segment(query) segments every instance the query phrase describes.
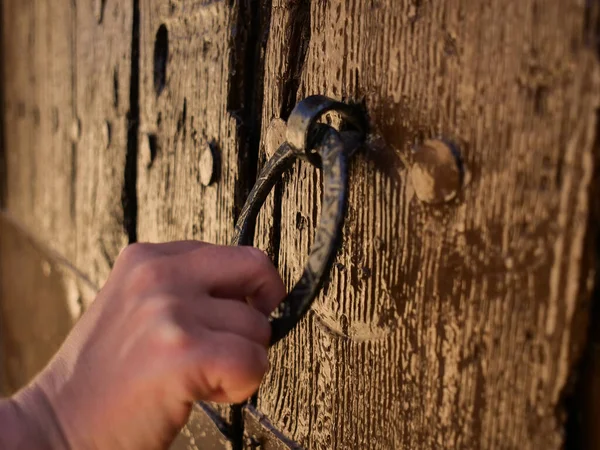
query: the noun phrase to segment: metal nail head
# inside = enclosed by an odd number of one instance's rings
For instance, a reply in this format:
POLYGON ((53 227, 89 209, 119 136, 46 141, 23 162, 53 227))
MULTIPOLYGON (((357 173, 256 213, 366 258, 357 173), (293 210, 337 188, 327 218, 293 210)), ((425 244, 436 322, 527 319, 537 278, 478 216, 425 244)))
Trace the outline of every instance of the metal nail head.
POLYGON ((81 135, 81 121, 79 118, 75 118, 72 123, 70 132, 71 136, 71 141, 76 142, 80 139, 81 135))
POLYGON ((204 146, 204 148, 200 157, 200 164, 199 169, 200 181, 203 186, 208 186, 215 182, 215 175, 217 163, 217 154, 215 150, 211 144, 207 142, 204 146))
POLYGON ((416 195, 421 201, 431 204, 439 204, 448 202, 455 198, 460 190, 462 182, 462 172, 457 149, 451 143, 438 139, 427 139, 415 151, 413 163, 410 173, 411 179, 416 195))
POLYGON ((112 129, 111 125, 109 121, 105 121, 105 122, 102 128, 102 135, 101 135, 103 147, 106 149, 110 146, 111 140, 112 129))

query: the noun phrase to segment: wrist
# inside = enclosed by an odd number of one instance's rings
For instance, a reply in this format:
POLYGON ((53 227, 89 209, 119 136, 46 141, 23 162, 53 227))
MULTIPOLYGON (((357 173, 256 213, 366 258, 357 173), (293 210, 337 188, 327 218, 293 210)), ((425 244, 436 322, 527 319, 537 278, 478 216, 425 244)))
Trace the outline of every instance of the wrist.
POLYGON ((53 408, 44 393, 36 385, 32 384, 20 391, 11 398, 0 400, 0 448, 16 449, 64 450, 69 448, 53 408))

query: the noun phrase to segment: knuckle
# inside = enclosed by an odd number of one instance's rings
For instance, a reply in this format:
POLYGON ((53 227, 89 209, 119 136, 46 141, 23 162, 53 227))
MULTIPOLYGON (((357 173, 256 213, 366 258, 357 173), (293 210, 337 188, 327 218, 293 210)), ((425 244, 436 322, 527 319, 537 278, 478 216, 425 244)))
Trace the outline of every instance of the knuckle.
POLYGON ((150 253, 149 247, 147 244, 139 243, 135 243, 127 246, 122 250, 116 261, 127 266, 137 263, 144 259, 148 257, 150 253))
POLYGON ((236 370, 246 378, 251 379, 255 378, 260 380, 265 372, 268 358, 266 348, 260 345, 250 341, 241 339, 232 341, 229 347, 229 350, 234 357, 230 361, 236 366, 236 370))
POLYGON ((131 293, 138 293, 148 289, 153 289, 163 284, 168 278, 168 269, 162 262, 155 260, 149 260, 141 263, 131 271, 127 278, 126 284, 127 286, 127 291, 131 293))
POLYGON ((156 328, 156 333, 155 335, 159 345, 172 351, 188 351, 192 346, 192 339, 186 331, 176 322, 165 318, 159 322, 156 328))
POLYGON ((138 305, 133 314, 133 318, 132 327, 147 329, 151 326, 151 340, 152 344, 157 350, 180 351, 185 351, 191 348, 193 340, 184 327, 176 318, 176 313, 178 298, 168 294, 159 294, 145 299, 138 305))
POLYGON ((135 310, 135 314, 138 320, 142 322, 147 322, 166 319, 167 318, 171 318, 175 301, 170 295, 160 294, 141 300, 135 310))
POLYGON ((272 262, 266 253, 259 249, 255 247, 243 247, 244 250, 248 259, 249 264, 259 272, 262 272, 266 270, 270 270, 273 266, 272 262))
POLYGON ((229 402, 240 402, 248 398, 258 387, 268 367, 268 361, 267 348, 236 335, 221 335, 210 344, 205 342, 207 353, 212 355, 210 362, 205 364, 212 379, 217 381, 217 385, 226 395, 229 402))
POLYGON ((271 327, 268 318, 262 313, 254 307, 247 303, 239 302, 235 302, 228 306, 228 315, 229 319, 228 326, 236 333, 242 336, 245 336, 250 339, 265 346, 269 343, 271 335, 271 327))

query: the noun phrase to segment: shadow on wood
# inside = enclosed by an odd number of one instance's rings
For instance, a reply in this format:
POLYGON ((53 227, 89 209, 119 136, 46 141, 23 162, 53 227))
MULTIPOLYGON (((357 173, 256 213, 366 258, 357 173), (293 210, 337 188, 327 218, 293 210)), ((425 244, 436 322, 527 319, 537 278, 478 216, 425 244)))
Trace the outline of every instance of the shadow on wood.
POLYGON ((63 274, 50 257, 41 250, 31 239, 0 215, 0 321, 1 365, 0 394, 7 395, 17 390, 31 379, 38 371, 42 369, 56 351, 68 333, 74 322, 68 308, 66 286, 63 274))

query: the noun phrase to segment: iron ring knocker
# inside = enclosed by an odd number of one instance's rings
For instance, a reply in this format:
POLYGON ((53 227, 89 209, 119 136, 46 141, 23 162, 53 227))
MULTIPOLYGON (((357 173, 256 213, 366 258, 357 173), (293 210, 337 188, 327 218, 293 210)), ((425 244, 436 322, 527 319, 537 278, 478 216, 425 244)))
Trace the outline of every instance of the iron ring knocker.
POLYGON ((348 157, 362 144, 366 131, 366 122, 363 116, 349 105, 321 96, 311 96, 296 105, 287 122, 287 141, 283 143, 262 170, 239 216, 232 245, 253 245, 253 225, 260 210, 268 195, 283 173, 292 166, 296 158, 308 160, 323 171, 322 213, 307 263, 300 279, 282 302, 279 309, 281 316, 271 319, 272 334, 271 346, 285 337, 306 313, 320 290, 334 260, 340 241, 342 228, 345 216, 348 185, 348 157), (330 126, 317 123, 318 119, 328 111, 335 111, 340 114, 345 124, 352 126, 355 131, 338 131, 330 126))

